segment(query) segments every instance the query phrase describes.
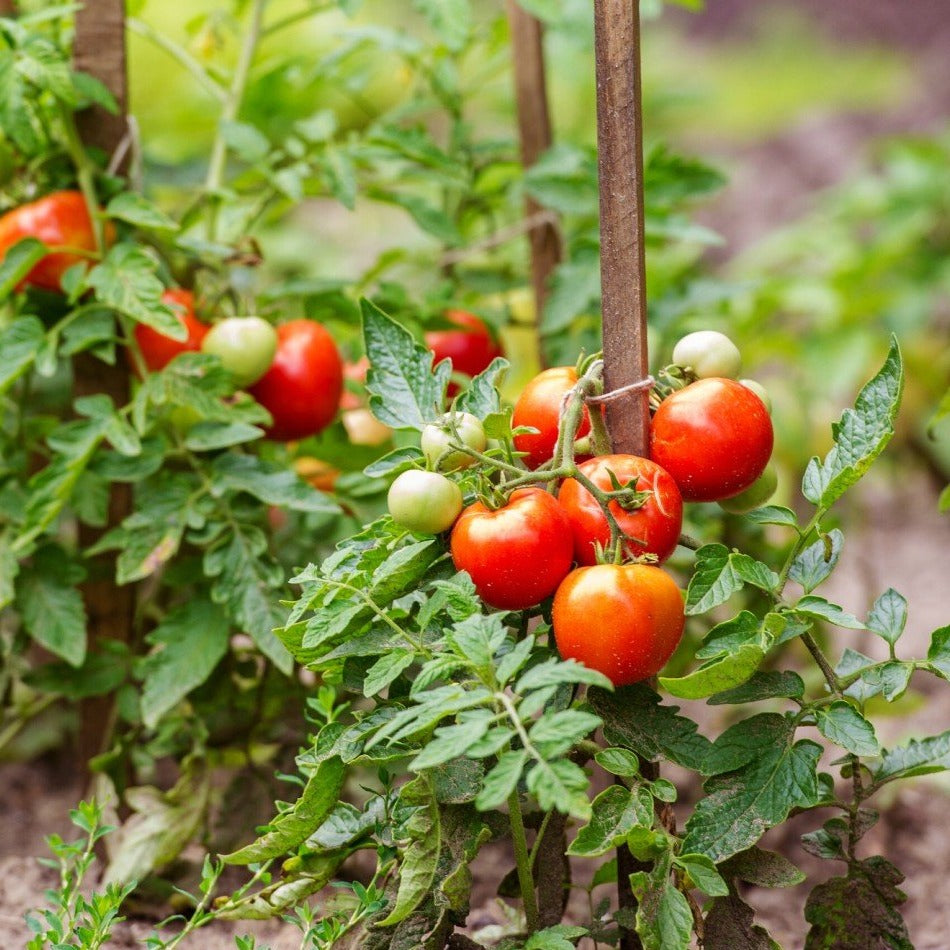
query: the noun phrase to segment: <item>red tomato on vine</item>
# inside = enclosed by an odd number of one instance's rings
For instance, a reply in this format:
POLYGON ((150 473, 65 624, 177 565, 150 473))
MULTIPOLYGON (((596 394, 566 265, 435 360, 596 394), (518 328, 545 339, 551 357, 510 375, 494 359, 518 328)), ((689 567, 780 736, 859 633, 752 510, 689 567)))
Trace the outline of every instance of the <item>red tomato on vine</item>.
MULTIPOLYGON (((460 329, 452 329, 429 331, 424 334, 425 343, 433 352, 436 364, 446 358, 452 361, 453 371, 473 377, 485 370, 495 358, 504 355, 502 348, 492 335, 486 324, 474 314, 461 310, 449 310, 444 314, 447 321, 456 325, 460 329)), ((449 385, 449 396, 454 395, 459 389, 454 383, 449 385)))
MULTIPOLYGON (((19 286, 31 286, 55 292, 61 291, 61 280, 64 273, 75 264, 90 260, 90 254, 97 250, 95 233, 84 197, 80 191, 66 190, 50 194, 33 202, 17 207, 0 217, 0 259, 4 258, 11 247, 24 238, 34 237, 54 250, 38 262, 27 274, 19 286)), ((114 231, 108 223, 104 229, 107 244, 113 239, 114 231)))
POLYGON ((342 361, 332 337, 322 325, 307 319, 297 319, 277 326, 278 341, 276 353, 269 369, 249 391, 271 414, 273 422, 267 433, 269 438, 282 441, 302 439, 322 431, 335 417, 340 401, 343 379, 342 361))
MULTIPOLYGON (((580 465, 579 470, 597 487, 605 491, 615 490, 610 476, 612 472, 621 485, 627 485, 639 492, 650 492, 651 496, 640 507, 626 510, 619 500, 611 500, 609 508, 627 540, 624 546, 627 554, 633 556, 651 553, 663 562, 672 554, 678 542, 682 524, 682 500, 679 489, 671 476, 653 461, 632 455, 618 454, 594 458, 580 465)), ((597 499, 576 479, 566 479, 561 486, 558 497, 569 518, 574 538, 575 559, 582 565, 596 564, 596 543, 605 548, 610 540, 610 527, 597 499)))
MULTIPOLYGON (((544 370, 528 383, 516 402, 512 418, 512 427, 529 426, 538 429, 537 433, 515 435, 514 440, 515 448, 520 452, 525 452, 524 461, 529 468, 535 469, 552 458, 557 441, 559 416, 565 395, 578 383, 578 377, 574 367, 562 366, 544 370)), ((588 434, 590 430, 588 410, 584 408, 582 421, 577 432, 578 437, 588 434)), ((577 455, 576 460, 582 460, 589 456, 577 455)))
POLYGON ((522 610, 534 606, 552 594, 571 568, 573 557, 573 542, 566 514, 552 495, 538 488, 525 488, 514 491, 506 504, 495 511, 478 501, 466 508, 456 522, 451 535, 451 552, 456 568, 469 573, 481 598, 491 606, 508 610, 522 610))
POLYGON ((658 567, 642 564, 602 564, 573 570, 565 579, 555 594, 552 613, 554 634, 559 652, 564 659, 574 659, 606 675, 616 687, 626 685, 654 676, 669 660, 680 641, 685 622, 683 597, 670 575, 658 567))
POLYGON ((199 351, 210 326, 197 318, 194 311, 194 298, 191 291, 179 288, 165 290, 161 297, 161 301, 171 307, 180 323, 186 328, 187 336, 185 340, 176 340, 147 325, 139 323, 134 327, 134 335, 148 371, 156 372, 162 369, 175 357, 181 353, 199 351))
POLYGON ((752 485, 764 470, 771 456, 774 436, 770 416, 763 402, 752 390, 733 380, 722 378, 701 379, 666 397, 656 411, 651 424, 651 458, 670 473, 676 482, 684 499, 690 501, 716 501, 734 496, 752 485))

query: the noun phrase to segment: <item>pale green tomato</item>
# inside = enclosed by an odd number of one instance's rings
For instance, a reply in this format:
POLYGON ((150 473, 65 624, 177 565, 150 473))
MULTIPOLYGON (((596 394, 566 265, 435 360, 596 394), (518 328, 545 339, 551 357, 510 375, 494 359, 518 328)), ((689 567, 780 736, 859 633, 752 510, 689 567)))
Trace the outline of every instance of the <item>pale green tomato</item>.
POLYGON ((387 498, 389 512, 394 521, 401 526, 420 533, 433 534, 448 530, 459 516, 463 502, 462 494, 458 486, 442 474, 426 471, 410 470, 400 474, 390 487, 387 498))
POLYGON ((726 336, 718 331, 702 330, 688 334, 680 339, 673 349, 673 362, 679 366, 690 367, 698 378, 722 378, 737 379, 741 366, 741 354, 733 342, 726 336))
POLYGON ((776 469, 770 462, 759 478, 746 489, 733 497, 720 500, 718 503, 722 509, 730 513, 739 514, 749 512, 766 504, 776 491, 778 481, 776 469))
POLYGON ((447 414, 437 423, 428 424, 423 428, 421 436, 421 448, 430 465, 449 471, 465 468, 475 463, 476 459, 459 450, 451 451, 449 445, 461 443, 478 452, 483 452, 488 444, 481 420, 469 413, 452 412, 447 414))
POLYGON ((262 318, 255 316, 241 317, 228 317, 214 324, 205 336, 202 343, 202 351, 219 357, 223 365, 232 375, 238 388, 247 387, 258 381, 269 370, 276 352, 278 339, 276 329, 262 318))
POLYGON ((745 378, 738 380, 741 384, 752 391, 761 399, 769 413, 772 414, 772 404, 771 399, 767 390, 762 384, 755 380, 745 378))

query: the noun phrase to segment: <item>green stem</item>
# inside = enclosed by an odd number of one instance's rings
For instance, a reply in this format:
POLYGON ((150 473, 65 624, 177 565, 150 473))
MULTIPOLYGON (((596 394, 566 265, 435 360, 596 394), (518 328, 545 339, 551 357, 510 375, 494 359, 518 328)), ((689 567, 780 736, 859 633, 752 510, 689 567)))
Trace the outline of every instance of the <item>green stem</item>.
POLYGON ((101 252, 104 245, 104 234, 98 199, 95 188, 94 169, 89 159, 75 123, 74 114, 63 106, 62 115, 66 149, 75 168, 79 187, 84 197, 93 230, 97 252, 101 252))
POLYGON ((529 866, 534 869, 541 844, 551 819, 554 813, 553 809, 546 813, 538 830, 529 855, 529 866))
POLYGON ((208 240, 213 242, 216 238, 218 209, 218 193, 223 183, 227 153, 225 140, 222 131, 222 126, 236 119, 242 102, 254 56, 260 39, 264 12, 267 0, 254 0, 250 24, 246 33, 231 85, 224 100, 212 149, 204 190, 209 195, 208 240))
POLYGON ((539 916, 531 863, 528 851, 519 795, 516 787, 509 796, 508 803, 513 845, 520 888, 526 918, 528 933, 533 934, 539 930, 539 916))

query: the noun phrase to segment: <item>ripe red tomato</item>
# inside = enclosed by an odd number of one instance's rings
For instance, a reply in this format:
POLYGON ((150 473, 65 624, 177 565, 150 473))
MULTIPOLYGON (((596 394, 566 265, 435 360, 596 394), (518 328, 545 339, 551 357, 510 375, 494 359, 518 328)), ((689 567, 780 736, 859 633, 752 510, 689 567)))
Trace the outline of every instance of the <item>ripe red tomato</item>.
MULTIPOLYGON (((55 292, 61 291, 61 279, 66 270, 77 263, 90 260, 87 255, 70 251, 96 252, 95 234, 83 195, 78 191, 59 191, 9 211, 0 218, 0 260, 11 247, 26 237, 34 237, 52 248, 72 249, 49 253, 33 267, 19 286, 33 286, 55 292)), ((108 244, 114 232, 107 226, 105 236, 108 244)))
POLYGON ((200 350, 205 336, 211 327, 199 320, 194 314, 194 299, 191 291, 180 288, 173 288, 165 291, 160 299, 175 311, 177 319, 187 330, 187 338, 183 341, 175 340, 144 324, 136 324, 134 334, 146 366, 150 372, 156 372, 164 368, 174 357, 183 352, 200 350))
POLYGON ((671 577, 659 567, 642 564, 604 564, 575 569, 565 579, 555 594, 552 614, 554 634, 562 658, 577 660, 607 676, 615 686, 627 685, 655 675, 667 662, 680 642, 685 622, 683 597, 671 577))
POLYGON ((570 569, 573 557, 573 542, 566 514, 551 494, 537 488, 525 488, 514 491, 507 504, 494 511, 477 501, 464 510, 453 528, 450 547, 456 568, 469 573, 481 598, 491 606, 508 610, 523 610, 535 605, 553 593, 570 569))
MULTIPOLYGON (((574 367, 562 366, 544 370, 528 383, 516 402, 512 418, 512 427, 530 426, 540 431, 536 434, 521 434, 514 437, 515 448, 520 452, 527 452, 522 461, 531 469, 535 469, 552 458, 557 440, 559 415, 565 394, 577 384, 578 377, 574 367)), ((585 407, 582 421, 577 433, 578 438, 590 432, 589 415, 585 407)), ((576 456, 577 460, 582 460, 590 456, 576 456)))
MULTIPOLYGON (((446 320, 461 328, 456 330, 440 330, 425 332, 424 337, 425 343, 434 353, 436 364, 446 358, 451 359, 453 371, 474 377, 487 368, 494 358, 504 355, 502 349, 491 334, 486 324, 473 314, 460 310, 448 310, 445 314, 446 320)), ((454 395, 459 389, 454 383, 449 385, 449 396, 454 395)))
POLYGON ((708 378, 699 380, 665 398, 653 417, 651 429, 651 457, 674 478, 684 499, 690 501, 717 501, 738 494, 755 482, 765 469, 773 448, 773 430, 769 414, 761 399, 748 388, 733 380, 721 378, 708 378))
MULTIPOLYGON (((639 509, 625 510, 618 501, 611 501, 609 508, 627 539, 625 549, 632 557, 651 552, 661 561, 666 560, 673 552, 678 542, 682 523, 682 498, 674 479, 656 463, 636 456, 619 454, 594 458, 582 464, 579 469, 599 488, 606 491, 613 490, 609 472, 614 473, 621 486, 631 482, 637 491, 654 493, 639 509)), ((595 542, 605 547, 611 538, 609 524, 600 506, 592 494, 575 479, 566 479, 559 490, 559 502, 567 513, 573 531, 575 559, 582 565, 596 564, 595 542)))
POLYGON ((330 423, 336 414, 342 389, 343 371, 340 357, 332 337, 322 325, 307 319, 297 319, 277 326, 278 343, 275 356, 269 369, 249 391, 273 416, 273 424, 267 432, 269 438, 282 441, 301 439, 318 433, 330 423))

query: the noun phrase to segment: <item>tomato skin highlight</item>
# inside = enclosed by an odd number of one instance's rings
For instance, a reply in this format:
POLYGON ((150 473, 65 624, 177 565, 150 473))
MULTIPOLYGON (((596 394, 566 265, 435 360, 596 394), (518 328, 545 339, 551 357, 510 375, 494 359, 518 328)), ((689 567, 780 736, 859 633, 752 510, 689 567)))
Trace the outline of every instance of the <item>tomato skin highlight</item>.
POLYGON ((308 319, 296 319, 277 326, 277 350, 270 368, 248 391, 271 413, 274 421, 267 431, 268 438, 280 441, 302 439, 322 431, 335 417, 342 392, 343 372, 341 359, 331 335, 322 325, 308 319))
POLYGON ((716 501, 736 495, 748 488, 763 472, 771 456, 774 438, 771 420, 764 403, 752 390, 733 380, 721 378, 700 379, 665 398, 654 415, 651 427, 651 458, 669 472, 679 486, 683 499, 689 501, 716 501))
MULTIPOLYGON (((559 414, 564 397, 579 381, 574 367, 562 366, 544 370, 528 383, 515 404, 512 419, 512 427, 530 426, 539 430, 537 434, 520 434, 514 436, 514 444, 517 451, 527 453, 522 460, 532 471, 551 459, 557 442, 559 414)), ((581 437, 589 433, 590 425, 588 411, 585 406, 581 423, 576 436, 581 437)), ((577 455, 575 461, 581 461, 590 456, 577 455)))
MULTIPOLYGON (((580 465, 578 469, 603 491, 613 491, 610 476, 611 470, 622 485, 635 480, 636 491, 650 491, 654 494, 642 507, 631 511, 626 510, 615 500, 610 502, 609 508, 626 537, 644 542, 626 541, 624 548, 628 556, 635 557, 647 553, 655 554, 660 562, 666 560, 676 548, 682 527, 683 504, 680 492, 672 476, 651 460, 631 455, 617 454, 594 458, 580 465)), ((566 479, 561 486, 558 499, 568 515, 574 539, 575 560, 582 565, 594 565, 596 561, 595 542, 606 548, 610 540, 610 528, 606 517, 594 496, 576 479, 566 479)))
MULTIPOLYGON (((47 195, 35 201, 15 208, 0 217, 0 260, 10 248, 24 238, 33 237, 53 248, 60 247, 92 252, 97 250, 94 230, 83 195, 77 190, 64 190, 47 195)), ((90 262, 88 257, 68 251, 57 251, 47 255, 32 268, 21 282, 19 287, 32 286, 54 292, 61 292, 61 278, 70 267, 82 261, 90 262)), ((105 228, 106 243, 110 243, 114 231, 108 224, 105 228)))
POLYGON ((507 504, 493 511, 481 502, 475 502, 464 510, 453 528, 450 544, 453 560, 457 569, 469 573, 482 600, 490 606, 507 610, 522 610, 536 605, 553 593, 571 568, 573 557, 573 542, 566 514, 552 495, 538 488, 525 488, 514 491, 507 504))
POLYGON ((604 564, 575 569, 566 577, 555 595, 552 613, 554 634, 559 652, 564 659, 573 659, 606 675, 615 686, 624 686, 653 676, 666 664, 680 642, 685 624, 684 603, 680 592, 670 575, 658 567, 642 564, 604 564))
MULTIPOLYGON (((495 340, 485 323, 473 314, 462 310, 449 310, 444 314, 447 321, 457 325, 459 329, 427 331, 424 335, 425 344, 433 351, 435 365, 444 359, 451 359, 453 371, 472 377, 477 376, 497 357, 504 355, 502 348, 495 340)), ((453 382, 449 387, 449 396, 454 395, 459 389, 453 382)))
POLYGON ((144 324, 138 323, 134 329, 134 335, 147 369, 151 372, 160 371, 180 353, 199 351, 210 326, 197 318, 194 312, 194 298, 191 291, 181 288, 174 288, 164 291, 160 300, 171 307, 179 321, 187 330, 187 338, 183 341, 176 340, 144 324))

